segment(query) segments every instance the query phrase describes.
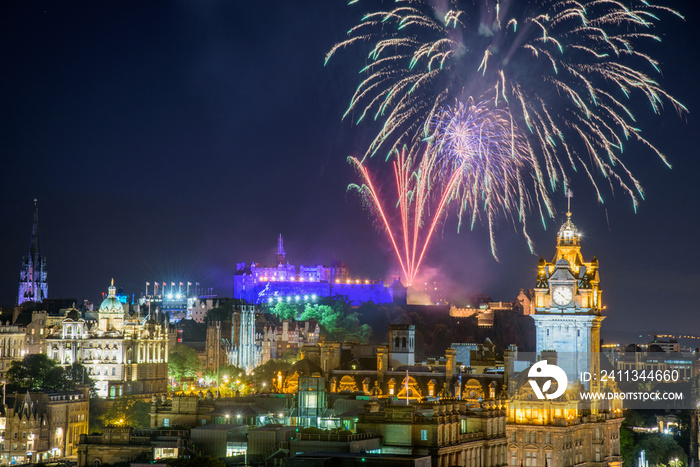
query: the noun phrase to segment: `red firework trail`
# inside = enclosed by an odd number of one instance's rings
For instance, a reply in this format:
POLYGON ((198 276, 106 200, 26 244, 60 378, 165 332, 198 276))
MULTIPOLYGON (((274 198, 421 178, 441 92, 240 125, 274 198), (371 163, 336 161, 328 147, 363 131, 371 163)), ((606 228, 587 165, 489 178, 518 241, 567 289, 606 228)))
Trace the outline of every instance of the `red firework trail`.
POLYGON ((358 158, 348 158, 358 170, 363 180, 363 186, 352 186, 360 191, 375 210, 383 224, 407 282, 406 286, 410 286, 417 275, 435 230, 455 189, 461 170, 454 171, 446 183, 440 183, 438 188, 430 181, 435 177, 435 159, 428 150, 414 171, 413 159, 403 151, 397 151, 393 166, 398 200, 397 205, 401 219, 400 227, 391 224, 385 210, 384 205, 373 183, 368 170, 358 158), (431 200, 439 199, 431 214, 431 200), (427 231, 422 232, 427 225, 427 231), (398 243, 402 239, 402 246, 398 243))

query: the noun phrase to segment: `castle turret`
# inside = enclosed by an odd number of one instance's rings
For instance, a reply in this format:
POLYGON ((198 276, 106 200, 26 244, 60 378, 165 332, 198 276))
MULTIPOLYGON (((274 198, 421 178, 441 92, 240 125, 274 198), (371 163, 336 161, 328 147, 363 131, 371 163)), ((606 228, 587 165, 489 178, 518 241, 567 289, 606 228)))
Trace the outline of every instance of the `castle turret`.
POLYGON ((277 260, 277 264, 280 265, 286 265, 287 263, 286 257, 286 253, 283 246, 283 238, 281 233, 280 232, 278 239, 277 260))

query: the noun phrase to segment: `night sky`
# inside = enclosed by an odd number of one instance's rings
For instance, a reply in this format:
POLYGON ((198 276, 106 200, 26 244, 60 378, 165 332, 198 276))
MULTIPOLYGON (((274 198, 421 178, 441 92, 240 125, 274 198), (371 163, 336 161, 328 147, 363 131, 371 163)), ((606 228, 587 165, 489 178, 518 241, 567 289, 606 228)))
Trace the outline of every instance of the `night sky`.
MULTIPOLYGON (((48 260, 49 296, 98 299, 112 278, 129 293, 143 293, 146 281, 195 281, 223 296, 231 296, 236 262, 273 263, 278 233, 284 234, 287 257, 292 264, 328 264, 334 256, 348 264, 354 277, 387 278, 398 270, 387 241, 346 185, 358 179, 345 157, 362 153, 370 140, 372 129, 340 119, 358 82, 358 60, 352 53, 339 55, 324 68, 324 55, 365 12, 340 0, 251 2, 235 1, 2 1, 0 11, 2 196, 0 200, 0 306, 11 306, 16 300, 21 259, 28 251, 34 197, 38 198, 43 251, 48 260)), ((598 256, 607 315, 604 330, 673 331, 700 335, 698 295, 700 253, 699 134, 698 130, 700 41, 698 2, 668 1, 687 17, 685 22, 666 15, 660 32, 663 42, 647 50, 661 61, 664 88, 690 108, 690 115, 680 117, 668 106, 662 116, 640 111, 639 127, 668 157, 674 168, 669 170, 653 154, 638 148, 626 155, 630 167, 645 188, 647 197, 635 215, 630 200, 621 191, 605 193, 606 203, 600 206, 586 180, 574 179, 573 221, 583 231, 583 257, 598 256)), ((550 260, 567 201, 560 191, 553 196, 559 213, 545 231, 534 217, 530 223, 537 250, 533 257, 520 233, 504 221, 497 230, 500 264, 490 254, 487 228, 457 234, 454 214, 448 218, 428 254, 427 270, 467 293, 485 293, 497 300, 513 300, 521 288, 533 288, 539 254, 550 260)))

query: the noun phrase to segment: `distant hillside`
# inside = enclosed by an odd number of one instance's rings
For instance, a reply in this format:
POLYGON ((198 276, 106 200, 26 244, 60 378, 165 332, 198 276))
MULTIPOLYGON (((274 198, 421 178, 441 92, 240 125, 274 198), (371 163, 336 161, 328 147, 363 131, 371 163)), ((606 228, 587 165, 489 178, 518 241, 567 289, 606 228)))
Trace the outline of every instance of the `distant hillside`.
POLYGON ((494 316, 494 326, 488 328, 478 327, 476 318, 454 318, 449 315, 449 306, 408 305, 404 306, 367 304, 358 307, 361 322, 369 324, 373 330, 372 342, 376 344, 387 343, 389 324, 414 324, 416 328, 416 360, 423 360, 429 357, 442 357, 451 343, 482 343, 488 337, 501 351, 514 343, 521 351, 530 352, 535 350, 535 327, 532 318, 513 311, 497 311, 494 316))

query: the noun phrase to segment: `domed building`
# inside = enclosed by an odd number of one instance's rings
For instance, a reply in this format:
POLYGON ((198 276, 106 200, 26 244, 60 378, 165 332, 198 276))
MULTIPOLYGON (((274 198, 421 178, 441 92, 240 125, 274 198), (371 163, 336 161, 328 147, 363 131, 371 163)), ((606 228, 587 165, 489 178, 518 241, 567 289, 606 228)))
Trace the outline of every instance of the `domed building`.
POLYGON ((144 394, 161 393, 167 391, 167 365, 168 343, 167 324, 164 315, 148 314, 144 317, 138 313, 130 315, 116 295, 113 279, 107 296, 101 304, 97 313, 97 320, 84 318, 77 309, 69 311, 58 328, 46 337, 47 355, 65 366, 78 363, 86 367, 89 376, 95 381, 98 395, 111 398, 129 394, 144 394))
POLYGON ((116 296, 116 289, 114 285, 114 279, 108 289, 108 296, 104 299, 99 308, 98 315, 98 327, 101 332, 120 331, 123 327, 125 311, 124 305, 116 296))

